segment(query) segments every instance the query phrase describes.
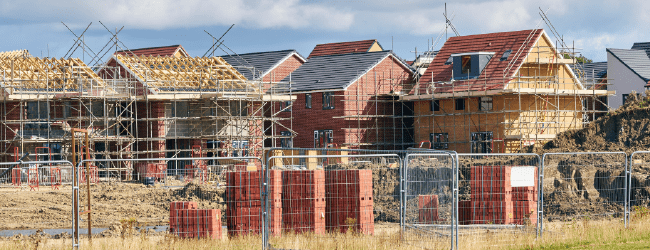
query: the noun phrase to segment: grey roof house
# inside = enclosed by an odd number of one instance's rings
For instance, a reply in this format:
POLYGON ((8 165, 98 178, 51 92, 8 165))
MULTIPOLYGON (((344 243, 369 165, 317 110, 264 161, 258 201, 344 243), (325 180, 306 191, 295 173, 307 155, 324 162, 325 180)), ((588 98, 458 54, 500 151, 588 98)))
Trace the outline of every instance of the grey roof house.
POLYGON ((621 49, 607 48, 607 76, 609 85, 607 89, 616 91, 616 96, 609 99, 609 106, 614 109, 623 105, 628 95, 633 91, 640 93, 644 92, 649 85, 650 79, 650 59, 645 50, 637 49, 621 49))
POLYGON ((276 51, 249 53, 236 55, 225 55, 221 56, 224 60, 234 67, 249 80, 261 80, 265 82, 277 82, 285 78, 296 69, 306 62, 306 59, 295 50, 282 50, 280 51, 276 51))

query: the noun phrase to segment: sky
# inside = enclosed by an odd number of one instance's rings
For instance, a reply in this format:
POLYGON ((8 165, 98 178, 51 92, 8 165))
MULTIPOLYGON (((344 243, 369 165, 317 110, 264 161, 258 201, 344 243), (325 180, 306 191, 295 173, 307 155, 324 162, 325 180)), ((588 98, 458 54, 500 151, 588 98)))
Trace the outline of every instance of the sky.
MULTIPOLYGON (((64 1, 51 0, 31 1, 14 1, 0 0, 0 51, 27 49, 34 56, 64 57, 73 48, 76 40, 90 24, 82 38, 90 52, 84 53, 82 48, 75 49, 72 56, 81 58, 88 64, 94 54, 104 55, 103 61, 110 55, 109 48, 115 49, 111 40, 112 34, 121 29, 118 35, 120 49, 130 49, 181 44, 191 56, 203 56, 213 44, 213 39, 206 31, 219 38, 233 24, 233 28, 224 36, 222 49, 242 53, 294 49, 306 57, 316 44, 371 39, 377 39, 384 49, 391 49, 405 60, 412 60, 416 49, 421 52, 433 45, 435 51, 443 45, 446 36, 454 36, 452 29, 445 32, 445 2, 428 0, 376 1, 349 0, 344 1, 258 0, 194 0, 174 1, 170 0, 64 1)), ((459 34, 464 35, 542 28, 554 39, 547 24, 540 17, 540 8, 545 11, 553 26, 568 45, 576 47, 586 57, 596 61, 606 61, 606 48, 630 48, 634 42, 650 41, 650 11, 650 1, 608 1, 528 0, 516 1, 471 0, 448 3, 446 8, 448 15, 459 34)), ((219 49, 214 55, 227 54, 219 49)))

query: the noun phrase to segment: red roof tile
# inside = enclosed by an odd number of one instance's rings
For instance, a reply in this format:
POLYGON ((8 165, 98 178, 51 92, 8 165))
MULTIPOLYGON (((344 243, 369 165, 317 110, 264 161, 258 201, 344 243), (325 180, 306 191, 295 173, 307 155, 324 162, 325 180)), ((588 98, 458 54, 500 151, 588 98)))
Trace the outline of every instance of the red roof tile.
POLYGON ((376 41, 375 39, 371 39, 373 40, 368 40, 348 42, 333 43, 323 44, 318 44, 312 51, 308 57, 308 59, 312 57, 328 55, 346 54, 353 53, 359 53, 368 52, 369 50, 376 41))
POLYGON ((478 78, 478 79, 455 81, 453 91, 451 85, 436 84, 436 92, 469 91, 477 91, 499 89, 504 87, 504 83, 508 82, 516 72, 531 48, 542 34, 542 29, 528 30, 455 37, 449 38, 445 43, 420 79, 419 82, 420 93, 425 93, 427 85, 421 83, 440 82, 448 82, 452 77, 452 69, 453 65, 444 65, 452 54, 476 52, 496 52, 478 78), (507 72, 503 72, 525 42, 524 50, 507 72), (500 61, 501 57, 506 50, 512 50, 511 54, 506 61, 500 61), (533 35, 527 40, 531 34, 533 35))
POLYGON ((132 55, 134 54, 138 56, 173 56, 176 51, 180 50, 182 54, 188 56, 187 52, 184 49, 181 45, 170 45, 172 46, 153 47, 136 49, 132 49, 127 51, 121 50, 123 51, 118 51, 114 54, 125 55, 132 55))

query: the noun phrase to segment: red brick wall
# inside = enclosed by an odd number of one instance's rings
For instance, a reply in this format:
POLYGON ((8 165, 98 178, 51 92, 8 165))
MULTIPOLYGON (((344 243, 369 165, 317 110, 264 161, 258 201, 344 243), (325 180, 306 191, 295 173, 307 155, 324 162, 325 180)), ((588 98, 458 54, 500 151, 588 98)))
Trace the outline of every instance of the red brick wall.
POLYGON ((265 75, 262 80, 265 82, 278 82, 282 80, 287 76, 294 71, 304 63, 298 56, 294 54, 283 62, 277 67, 270 72, 265 75))
MULTIPOLYGON (((137 131, 137 138, 163 138, 165 127, 163 121, 151 121, 147 122, 138 122, 137 131)), ((145 102, 138 103, 137 118, 162 118, 165 114, 163 101, 157 102, 150 101, 148 106, 145 102)), ((165 140, 161 140, 157 141, 144 141, 138 142, 138 151, 156 151, 165 150, 166 147, 165 140)), ((150 153, 145 155, 143 154, 138 155, 138 158, 164 158, 166 153, 150 153)))
MULTIPOLYGON (((393 58, 388 57, 354 83, 345 91, 339 91, 334 94, 335 110, 322 110, 322 92, 312 93, 312 109, 305 109, 305 94, 299 94, 293 106, 293 122, 283 121, 284 126, 291 127, 298 134, 294 141, 294 147, 305 148, 310 148, 314 146, 313 132, 317 130, 332 129, 334 134, 334 142, 339 146, 349 143, 373 143, 379 140, 391 142, 399 135, 394 135, 392 130, 383 130, 378 136, 375 130, 360 129, 352 130, 342 128, 364 128, 377 126, 382 127, 393 126, 392 119, 382 118, 332 118, 337 117, 355 115, 373 115, 380 114, 393 115, 392 105, 385 102, 372 102, 376 99, 370 95, 380 95, 398 91, 402 91, 402 86, 411 81, 412 74, 393 58)), ((288 117, 289 112, 279 114, 283 117, 288 117)), ((278 128, 276 133, 281 132, 283 128, 278 128)), ((359 148, 356 146, 349 146, 353 148, 359 148)), ((365 147, 369 149, 378 147, 365 147)))

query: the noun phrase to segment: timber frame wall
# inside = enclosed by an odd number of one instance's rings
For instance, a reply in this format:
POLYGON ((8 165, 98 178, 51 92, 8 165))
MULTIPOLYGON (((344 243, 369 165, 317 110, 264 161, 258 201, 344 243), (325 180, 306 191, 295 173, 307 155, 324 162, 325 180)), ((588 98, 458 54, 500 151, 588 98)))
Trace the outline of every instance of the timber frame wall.
POLYGON ((585 124, 608 112, 607 98, 614 93, 606 90, 607 79, 593 79, 586 81, 585 73, 578 69, 573 74, 567 65, 575 63, 575 59, 564 59, 564 55, 576 55, 575 48, 555 48, 549 39, 545 34, 530 49, 524 44, 520 50, 529 50, 529 54, 521 53, 525 60, 514 76, 500 79, 481 79, 468 85, 461 81, 419 83, 430 86, 441 84, 452 90, 445 93, 418 93, 402 98, 403 101, 414 101, 414 133, 415 141, 433 148, 453 150, 464 153, 478 153, 475 144, 484 143, 492 149, 488 152, 499 153, 521 152, 527 146, 544 143, 554 139, 557 134, 572 129, 580 129, 585 124), (448 140, 436 145, 429 140, 433 133, 447 134, 448 140), (479 106, 482 97, 492 98, 492 110, 480 110, 479 106), (472 139, 471 135, 478 132, 492 132, 492 138, 488 140, 472 139), (467 91, 467 89, 487 89, 496 82, 501 82, 505 88, 494 90, 467 91), (457 98, 463 100, 465 108, 461 110, 456 110, 455 103, 457 98), (435 111, 430 107, 435 102, 439 103, 439 110, 435 111))

